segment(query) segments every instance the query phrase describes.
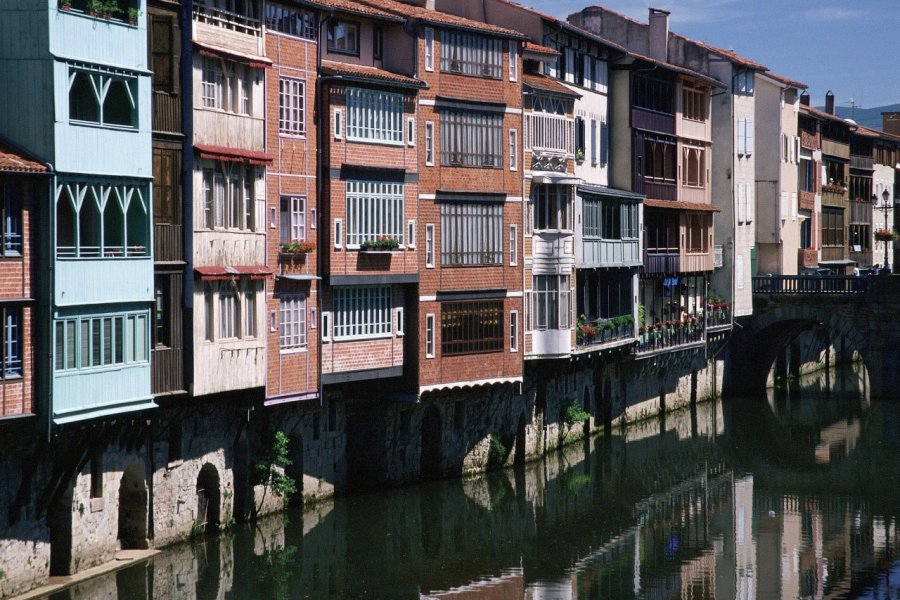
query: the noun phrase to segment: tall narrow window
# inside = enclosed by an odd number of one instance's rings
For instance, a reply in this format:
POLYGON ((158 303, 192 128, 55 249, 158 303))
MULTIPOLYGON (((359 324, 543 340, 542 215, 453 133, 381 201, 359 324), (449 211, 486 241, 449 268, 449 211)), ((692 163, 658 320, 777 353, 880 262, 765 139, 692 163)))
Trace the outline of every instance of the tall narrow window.
POLYGON ((9 306, 2 309, 3 328, 2 333, 2 350, 3 354, 2 375, 4 379, 22 376, 23 357, 22 352, 22 309, 18 306, 9 306))
POLYGON ((517 171, 518 146, 517 129, 509 129, 509 165, 511 171, 517 171))
POLYGON ((434 358, 435 354, 435 315, 427 313, 425 321, 425 354, 428 359, 434 358))
POLYGON ((229 281, 221 284, 218 291, 218 339, 233 339, 239 337, 239 309, 237 296, 235 286, 229 281))
POLYGON ((305 81, 298 79, 281 77, 279 81, 279 132, 286 135, 303 135, 305 131, 305 81))
POLYGON ((509 248, 510 266, 517 266, 518 228, 516 224, 511 224, 509 227, 509 248))
POLYGON ((22 239, 21 216, 22 212, 21 201, 21 188, 13 183, 0 180, 0 209, 3 213, 0 217, 0 229, 2 229, 2 245, 0 245, 0 252, 4 256, 21 256, 23 247, 22 239))
POLYGON ((257 304, 256 300, 257 288, 256 282, 252 281, 248 281, 244 291, 243 316, 244 314, 243 333, 243 337, 248 338, 254 338, 257 334, 257 304))
POLYGON ((509 342, 510 352, 518 352, 518 311, 510 311, 510 338, 509 342))
POLYGON ((431 28, 425 28, 424 33, 424 43, 425 47, 424 51, 425 55, 425 70, 431 73, 434 69, 434 30, 431 28))
POLYGON ((214 330, 214 300, 213 283, 208 281, 204 289, 204 307, 205 311, 204 332, 204 339, 207 341, 214 341, 215 337, 214 330))
POLYGON ((279 323, 280 329, 280 349, 287 350, 305 348, 307 344, 306 315, 307 299, 306 295, 297 294, 283 295, 280 299, 279 323))
POLYGON ((281 207, 280 214, 280 238, 282 242, 295 241, 301 241, 306 239, 306 221, 305 198, 292 196, 282 196, 280 202, 281 207))
POLYGON ((510 40, 509 45, 509 80, 515 82, 518 78, 518 52, 519 42, 515 40, 510 40))
POLYGON ((425 122, 425 162, 426 166, 434 166, 434 122, 425 122))
POLYGON ((383 29, 380 27, 373 27, 373 58, 380 61, 383 57, 383 29))
POLYGON ((434 224, 427 224, 425 231, 425 260, 426 268, 434 268, 434 224))

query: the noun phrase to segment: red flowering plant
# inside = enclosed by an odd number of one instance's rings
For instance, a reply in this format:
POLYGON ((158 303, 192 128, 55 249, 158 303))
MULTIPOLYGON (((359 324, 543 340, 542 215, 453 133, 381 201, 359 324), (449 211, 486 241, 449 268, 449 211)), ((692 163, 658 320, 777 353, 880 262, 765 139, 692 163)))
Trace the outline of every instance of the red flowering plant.
POLYGON ((898 239, 898 235, 893 229, 887 228, 882 228, 875 231, 874 234, 875 239, 879 241, 893 241, 898 239))
POLYGON ((283 254, 300 255, 304 255, 314 251, 316 248, 315 242, 309 241, 295 241, 288 243, 283 243, 281 246, 281 251, 283 254))
POLYGON ((399 249, 399 241, 395 238, 387 236, 380 236, 376 238, 364 240, 360 245, 360 250, 365 251, 391 251, 399 249))

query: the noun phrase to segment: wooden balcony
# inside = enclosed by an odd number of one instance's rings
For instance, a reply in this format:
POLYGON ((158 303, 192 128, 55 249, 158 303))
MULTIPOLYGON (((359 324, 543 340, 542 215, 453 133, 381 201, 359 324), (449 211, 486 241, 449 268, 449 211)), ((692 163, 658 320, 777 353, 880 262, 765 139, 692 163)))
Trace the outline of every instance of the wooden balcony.
POLYGON ((814 248, 800 248, 798 251, 798 266, 800 267, 815 268, 818 264, 818 251, 814 248))
POLYGON ((185 260, 183 249, 183 228, 181 225, 159 224, 154 224, 154 262, 179 262, 185 260))
POLYGON ((636 107, 632 109, 632 128, 672 135, 675 135, 675 118, 674 114, 660 113, 636 107))
POLYGON ((645 252, 643 268, 645 273, 650 274, 658 274, 677 273, 681 271, 680 264, 681 256, 677 249, 673 249, 667 253, 649 252, 645 252))
POLYGON ((850 157, 850 149, 849 144, 836 141, 831 139, 823 138, 822 141, 822 152, 827 155, 840 158, 849 159, 850 157))
POLYGON ((823 246, 821 250, 823 262, 838 261, 848 260, 848 249, 842 245, 840 246, 823 246))
POLYGON ((682 256, 680 261, 681 265, 681 272, 700 272, 713 270, 714 266, 714 255, 710 252, 705 253, 686 253, 682 256))
POLYGON ((645 195, 647 199, 668 200, 677 201, 678 191, 678 187, 676 183, 661 182, 638 177, 636 187, 635 192, 645 195))
POLYGON ((801 147, 811 150, 815 150, 821 148, 821 137, 819 133, 814 134, 801 129, 800 132, 800 141, 801 147))
POLYGON ((859 155, 851 154, 850 159, 850 167, 855 169, 868 170, 874 170, 874 158, 870 155, 859 155))
POLYGON ((172 94, 165 92, 154 91, 152 100, 153 112, 152 129, 156 132, 174 133, 176 134, 181 133, 181 123, 182 111, 181 107, 182 97, 177 94, 172 94))
POLYGON ((183 350, 179 348, 172 348, 160 347, 152 350, 151 359, 152 372, 151 377, 152 394, 156 395, 184 391, 184 381, 183 350))
POLYGON ((849 197, 846 188, 823 186, 822 195, 822 202, 823 206, 835 207, 847 209, 849 205, 849 197))
POLYGON ((802 191, 802 189, 799 193, 799 209, 802 210, 815 211, 815 192, 809 191, 802 191))

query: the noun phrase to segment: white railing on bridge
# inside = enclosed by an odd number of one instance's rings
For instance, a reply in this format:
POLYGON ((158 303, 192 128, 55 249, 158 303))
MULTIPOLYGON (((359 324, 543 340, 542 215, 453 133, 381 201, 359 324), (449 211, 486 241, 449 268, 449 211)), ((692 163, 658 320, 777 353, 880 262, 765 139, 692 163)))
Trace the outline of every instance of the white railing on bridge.
POLYGON ((826 276, 810 275, 788 276, 768 276, 754 277, 752 281, 754 294, 856 294, 865 293, 868 289, 871 277, 861 276, 826 276))

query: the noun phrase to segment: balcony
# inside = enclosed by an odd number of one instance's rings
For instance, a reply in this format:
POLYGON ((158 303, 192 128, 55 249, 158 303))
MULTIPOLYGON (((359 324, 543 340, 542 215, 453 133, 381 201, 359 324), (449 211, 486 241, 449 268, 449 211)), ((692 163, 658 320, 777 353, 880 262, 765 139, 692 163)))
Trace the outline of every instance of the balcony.
POLYGON ((547 261, 567 264, 574 267, 575 262, 574 249, 574 233, 569 231, 543 231, 534 231, 533 238, 532 255, 536 262, 547 261))
POLYGON ((259 152, 264 152, 264 119, 251 116, 198 108, 193 112, 194 124, 194 142, 214 146, 248 150, 259 152))
POLYGON ((701 319, 693 318, 685 321, 673 321, 659 322, 642 327, 639 334, 638 342, 635 348, 637 354, 649 353, 697 344, 704 342, 704 329, 701 319))
POLYGON ((874 158, 870 155, 859 155, 851 154, 850 159, 850 167, 854 169, 869 170, 869 171, 874 170, 874 158))
POLYGON ((799 193, 799 209, 802 210, 815 211, 815 191, 807 191, 801 190, 799 193))
POLYGON ((675 114, 663 113, 636 107, 632 109, 632 127, 638 129, 671 135, 675 135, 675 114))
POLYGON ((678 249, 670 249, 665 252, 645 252, 643 267, 645 273, 650 274, 660 274, 677 273, 681 271, 680 264, 681 255, 678 249))
POLYGON ((651 180, 648 178, 638 178, 638 185, 641 189, 634 191, 645 195, 647 199, 666 200, 674 201, 678 199, 678 185, 674 182, 666 182, 651 180))
POLYGON ((112 369, 75 371, 54 375, 52 400, 53 420, 57 424, 146 409, 155 407, 151 397, 151 386, 150 363, 127 365, 112 369))
POLYGON ((731 327, 732 321, 732 308, 729 303, 721 302, 708 302, 706 305, 706 310, 707 330, 713 330, 731 327))
POLYGON ((798 251, 798 267, 815 268, 818 264, 818 251, 814 248, 800 248, 798 251))
POLYGON ((527 135, 526 147, 531 149, 535 155, 565 156, 573 156, 575 152, 575 135, 574 120, 562 116, 539 113, 525 114, 525 122, 527 135))
POLYGON ((261 21, 256 18, 222 9, 195 3, 193 10, 193 40, 249 55, 261 56, 264 54, 261 21))
POLYGON ((823 246, 821 250, 822 258, 822 262, 842 261, 847 260, 847 248, 842 245, 840 246, 823 246))
POLYGON ((685 253, 681 260, 681 272, 697 272, 710 271, 714 269, 714 257, 712 253, 707 252, 705 253, 685 253))
POLYGON ((582 250, 580 256, 580 267, 593 268, 632 266, 641 266, 641 261, 639 243, 638 239, 620 240, 609 240, 598 238, 585 237, 582 241, 582 250))
POLYGON ((847 192, 847 188, 841 185, 835 184, 833 185, 826 184, 822 186, 822 204, 826 206, 845 208, 849 207, 849 196, 847 192))
POLYGON ((610 319, 588 319, 580 318, 576 330, 576 349, 582 351, 613 344, 617 345, 627 341, 633 341, 635 337, 634 319, 630 314, 610 319))
POLYGON ((821 136, 817 133, 812 133, 801 129, 800 134, 800 143, 802 148, 813 150, 819 149, 821 145, 821 136))
POLYGON ((56 261, 55 294, 55 306, 66 306, 123 302, 149 302, 153 297, 153 261, 144 248, 141 255, 134 258, 89 258, 67 259, 63 258, 63 248, 59 247, 60 259, 56 261))
POLYGON ((822 138, 822 152, 826 155, 846 159, 850 159, 850 149, 849 144, 833 140, 826 138, 822 138))

